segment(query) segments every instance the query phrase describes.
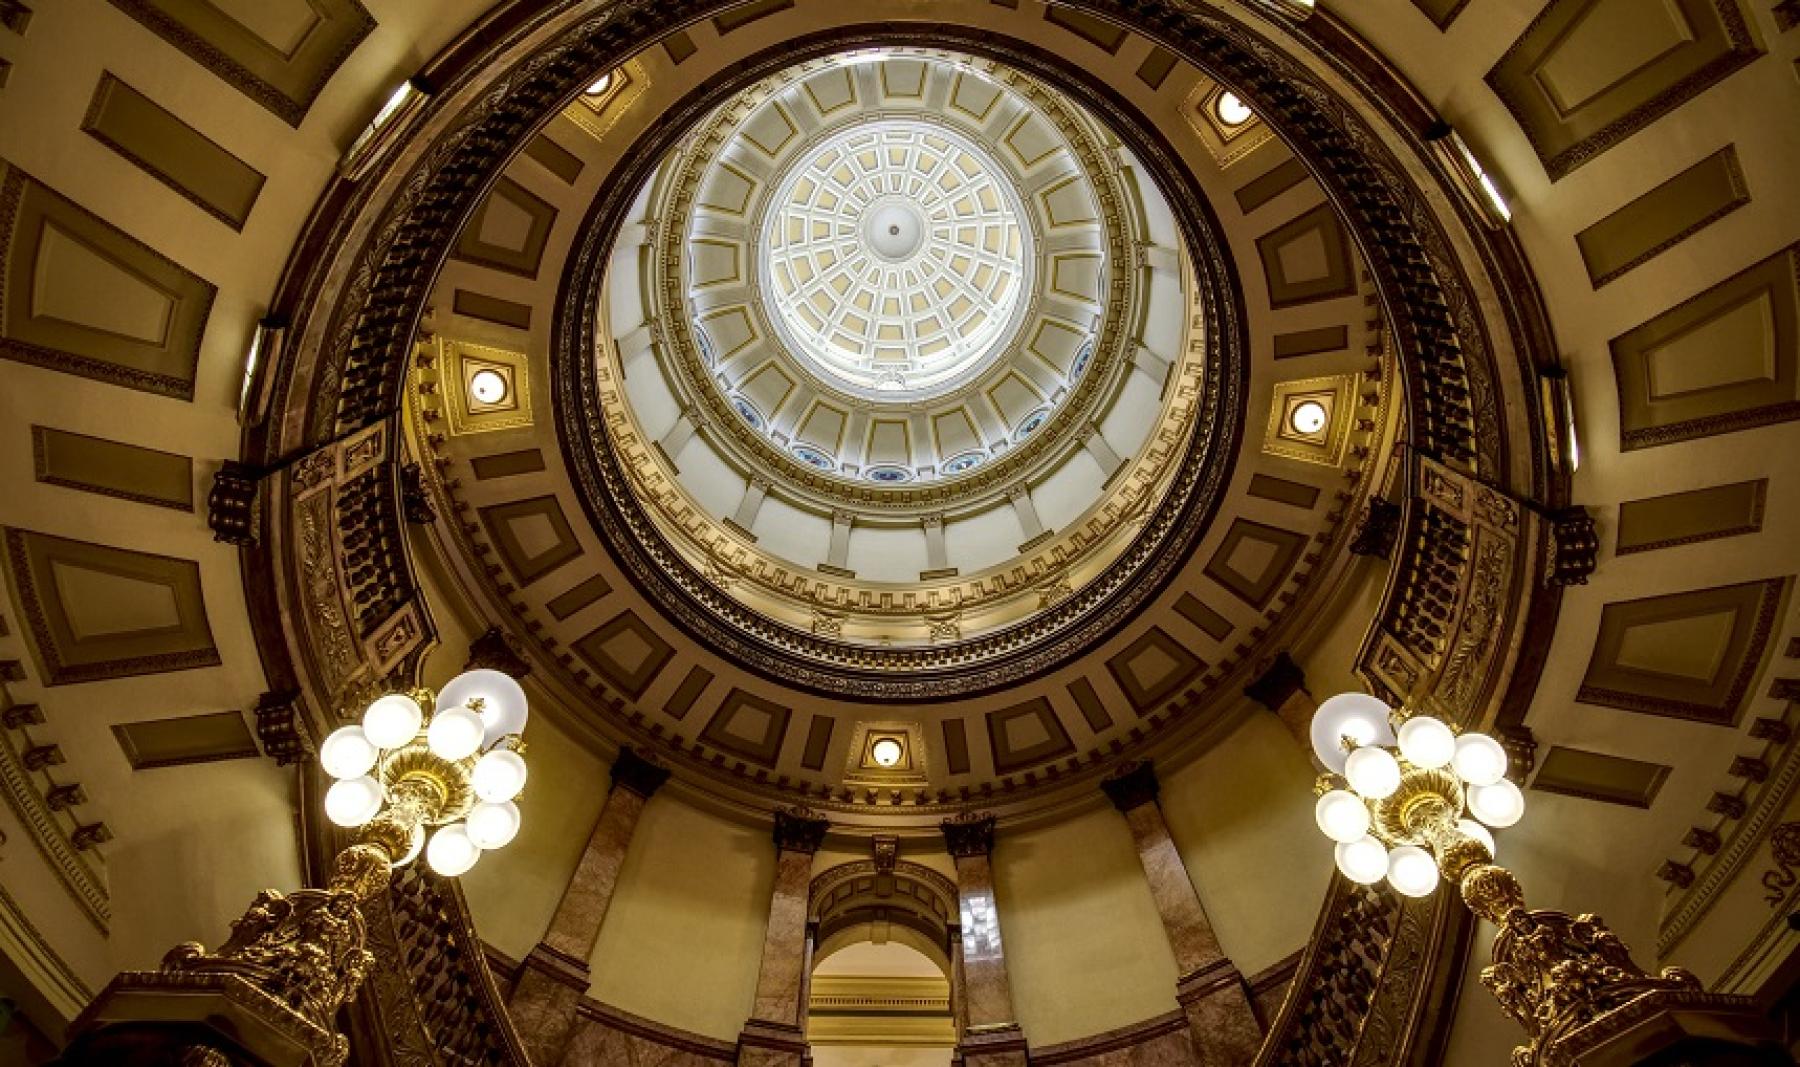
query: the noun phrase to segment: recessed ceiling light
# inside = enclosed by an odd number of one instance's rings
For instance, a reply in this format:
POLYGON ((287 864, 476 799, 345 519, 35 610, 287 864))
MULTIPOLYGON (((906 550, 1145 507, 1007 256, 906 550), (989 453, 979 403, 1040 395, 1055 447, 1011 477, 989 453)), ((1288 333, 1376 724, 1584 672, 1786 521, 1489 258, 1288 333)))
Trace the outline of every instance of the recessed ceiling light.
POLYGON ((601 96, 609 90, 613 82, 613 72, 608 72, 595 81, 585 90, 585 94, 591 96, 601 96))
POLYGON ((1215 101, 1215 112, 1223 124, 1233 127, 1242 125, 1254 117, 1252 110, 1234 93, 1227 91, 1220 94, 1215 101))
POLYGON ((1328 420, 1328 412, 1323 404, 1315 400, 1306 400, 1294 406, 1289 415, 1289 425, 1295 432, 1305 435, 1315 434, 1324 428, 1328 420))
POLYGON ((469 391, 472 399, 479 404, 490 406, 504 402, 509 394, 509 383, 504 375, 494 369, 483 369, 475 372, 469 380, 469 391))
POLYGON ((890 768, 899 765, 904 754, 904 747, 898 739, 892 738, 880 738, 871 747, 871 757, 878 766, 890 768))

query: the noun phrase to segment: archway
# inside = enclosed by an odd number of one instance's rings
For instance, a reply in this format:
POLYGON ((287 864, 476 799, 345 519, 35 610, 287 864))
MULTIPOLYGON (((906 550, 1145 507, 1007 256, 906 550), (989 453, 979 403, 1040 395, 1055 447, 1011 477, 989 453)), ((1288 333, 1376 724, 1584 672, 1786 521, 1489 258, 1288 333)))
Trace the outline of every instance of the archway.
POLYGON ((948 1067, 961 1029, 955 978, 960 938, 955 887, 944 875, 922 865, 889 859, 885 862, 860 861, 832 868, 813 880, 809 913, 813 945, 806 1026, 815 1067, 948 1067))

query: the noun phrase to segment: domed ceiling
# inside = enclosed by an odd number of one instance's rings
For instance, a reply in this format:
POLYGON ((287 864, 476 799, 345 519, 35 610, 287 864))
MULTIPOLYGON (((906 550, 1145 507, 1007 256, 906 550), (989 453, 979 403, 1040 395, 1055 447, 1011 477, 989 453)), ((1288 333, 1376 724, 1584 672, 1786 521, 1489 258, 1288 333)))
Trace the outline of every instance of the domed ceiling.
POLYGON ((724 49, 679 61, 659 47, 600 73, 507 169, 468 222, 438 282, 408 392, 409 424, 440 519, 416 540, 435 597, 502 626, 530 659, 563 727, 607 746, 627 741, 672 763, 678 786, 755 806, 799 801, 849 817, 929 823, 970 802, 1039 807, 1126 754, 1206 743, 1245 714, 1242 690, 1274 653, 1300 640, 1357 642, 1364 624, 1331 610, 1381 580, 1378 567, 1346 554, 1350 517, 1384 484, 1401 415, 1385 331, 1354 244, 1306 170, 1265 150, 1256 175, 1231 169, 1269 135, 1255 116, 1220 108, 1223 86, 1183 66, 1180 114, 1148 117, 1068 95, 1029 57, 879 34, 785 50, 724 49))
MULTIPOLYGON (((632 213, 652 221, 648 249, 623 239, 613 249, 603 302, 614 341, 601 354, 599 402, 612 419, 596 445, 619 456, 661 534, 742 609, 829 642, 879 649, 960 645, 958 668, 987 653, 965 641, 1032 620, 1115 564, 1137 531, 1115 520, 1160 503, 1197 427, 1191 400, 1207 375, 1201 313, 1181 256, 1160 285, 1132 261, 1142 246, 1182 247, 1172 226, 1152 233, 1143 218, 1170 216, 1160 196, 1142 213, 1106 162, 1124 152, 1064 98, 1019 73, 968 57, 934 52, 864 51, 793 67, 723 105, 649 181, 632 213), (1183 355, 1169 367, 1125 359, 1132 323, 1154 321, 1157 345, 1183 355), (1189 389, 1164 389, 1169 372, 1189 389), (1018 568, 1036 581, 1007 580, 1018 568)), ((927 651, 893 666, 943 674, 952 657, 927 651)), ((820 642, 812 658, 829 665, 844 655, 820 642)))

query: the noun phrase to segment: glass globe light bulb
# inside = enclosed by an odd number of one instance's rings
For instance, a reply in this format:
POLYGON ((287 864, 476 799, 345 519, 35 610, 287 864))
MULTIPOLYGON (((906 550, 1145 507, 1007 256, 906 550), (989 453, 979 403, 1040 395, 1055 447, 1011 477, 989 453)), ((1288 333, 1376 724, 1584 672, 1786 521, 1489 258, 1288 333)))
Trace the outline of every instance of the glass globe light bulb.
POLYGON ((458 822, 438 829, 432 836, 426 848, 426 860, 432 871, 444 877, 456 877, 465 873, 473 867, 480 856, 481 850, 470 837, 465 824, 458 822))
POLYGON ((470 840, 483 851, 502 848, 513 840, 521 826, 521 815, 517 805, 509 801, 495 803, 486 802, 475 804, 466 817, 466 831, 470 840))
POLYGON ((1405 845, 1394 849, 1390 854, 1387 876, 1389 882, 1397 892, 1410 897, 1422 897, 1432 893, 1441 878, 1435 861, 1429 852, 1417 846, 1405 845))
POLYGON ((374 766, 379 754, 375 745, 370 742, 361 726, 352 725, 342 727, 330 734, 320 746, 319 758, 322 768, 335 779, 346 780, 365 776, 374 766))
POLYGON ((1467 792, 1467 805, 1471 814, 1489 827, 1504 828, 1516 824, 1523 815, 1525 801, 1522 791, 1509 780, 1502 779, 1486 785, 1472 786, 1467 792))
POLYGON ((1335 859, 1338 868, 1345 878, 1357 884, 1368 885, 1378 881, 1387 874, 1389 866, 1388 850, 1373 836, 1365 836, 1352 842, 1339 843, 1335 850, 1335 859))
POLYGON ((1345 790, 1330 790, 1321 796, 1315 806, 1315 819, 1321 831, 1330 839, 1342 843, 1355 841, 1367 835, 1370 824, 1370 815, 1366 804, 1357 796, 1345 790))
POLYGON ((328 789, 324 799, 324 807, 328 819, 336 825, 347 828, 359 827, 373 819, 380 809, 384 799, 383 786, 374 777, 364 776, 337 781, 328 789))
POLYGON ((416 737, 423 721, 423 711, 418 702, 406 694, 392 693, 381 697, 370 704, 362 719, 362 728, 368 741, 380 749, 394 749, 405 745, 416 737))
POLYGON ((1347 756, 1344 773, 1352 789, 1365 798, 1379 800, 1391 795, 1398 789, 1402 777, 1398 762, 1383 748, 1368 747, 1356 749, 1347 756))
POLYGON ((1455 773, 1470 785, 1479 786, 1489 785, 1503 778, 1508 766, 1508 757, 1503 747, 1493 738, 1481 733, 1469 733, 1457 738, 1451 766, 1455 773))
POLYGON ((432 719, 427 734, 430 750, 436 755, 446 760, 454 761, 463 759, 473 754, 481 746, 484 730, 481 718, 475 711, 465 707, 450 707, 439 710, 432 719))
POLYGON ((515 752, 507 749, 497 749, 484 754, 477 762, 471 775, 473 791, 480 800, 495 803, 510 801, 520 793, 527 778, 527 767, 524 759, 515 752))
POLYGON ((440 712, 448 708, 468 706, 472 701, 480 700, 478 711, 484 725, 483 744, 490 744, 507 735, 522 733, 528 717, 528 702, 524 691, 517 681, 505 673, 490 669, 476 669, 459 675, 439 691, 435 708, 440 712))
POLYGON ((393 862, 393 867, 399 867, 407 865, 417 858, 424 849, 427 835, 424 826, 414 826, 409 847, 405 854, 393 862))
POLYGON ((892 738, 883 738, 876 741, 871 748, 871 756, 876 764, 883 767, 893 767, 899 764, 904 753, 903 747, 899 741, 892 738))
POLYGON ((1397 739, 1401 752, 1409 762, 1423 769, 1435 769, 1450 763, 1456 753, 1456 736, 1446 724, 1433 717, 1420 715, 1410 718, 1398 728, 1397 739))
POLYGON ((1379 699, 1366 694, 1350 692, 1336 695, 1322 702, 1314 714, 1310 728, 1310 738, 1316 756, 1325 767, 1337 773, 1343 773, 1347 756, 1342 744, 1342 737, 1349 736, 1360 746, 1393 744, 1395 739, 1389 719, 1391 708, 1379 699))
POLYGON ((1483 844, 1491 858, 1497 855, 1495 839, 1490 831, 1485 826, 1472 819, 1465 818, 1458 820, 1457 827, 1462 834, 1483 844))

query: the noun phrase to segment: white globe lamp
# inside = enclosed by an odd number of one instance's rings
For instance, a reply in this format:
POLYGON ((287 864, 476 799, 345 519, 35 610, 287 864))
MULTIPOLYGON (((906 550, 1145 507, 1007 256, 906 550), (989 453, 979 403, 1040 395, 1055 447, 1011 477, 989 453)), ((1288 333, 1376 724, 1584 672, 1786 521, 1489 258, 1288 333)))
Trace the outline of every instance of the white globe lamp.
POLYGON ((1481 733, 1470 733, 1457 738, 1451 765, 1456 774, 1471 785, 1484 786, 1497 782, 1504 777, 1508 764, 1507 754, 1502 746, 1493 738, 1481 733))
POLYGON ((355 828, 368 823, 379 811, 384 799, 384 788, 374 777, 363 776, 336 781, 327 791, 323 803, 329 820, 340 827, 355 828))
POLYGON ((1310 739, 1317 757, 1327 769, 1340 773, 1344 771, 1347 756, 1342 740, 1348 737, 1358 746, 1394 744, 1394 735, 1389 719, 1392 709, 1382 701, 1365 693, 1340 693, 1324 701, 1314 714, 1310 729, 1310 739))
POLYGON ((1446 724, 1434 717, 1419 715, 1406 720, 1397 731, 1398 745, 1403 756, 1412 764, 1423 769, 1435 769, 1450 763, 1456 753, 1456 736, 1446 724))
POLYGON ((515 752, 507 749, 498 749, 486 753, 477 761, 471 777, 473 790, 481 801, 497 803, 511 801, 523 789, 527 775, 527 767, 524 759, 515 752))
POLYGON ((432 836, 426 848, 426 860, 432 871, 444 877, 457 877, 471 869, 480 857, 481 849, 470 837, 465 824, 458 822, 438 829, 432 836))
POLYGON ((392 693, 381 697, 370 704, 363 717, 362 728, 367 740, 378 748, 385 749, 399 748, 417 737, 424 717, 423 710, 413 697, 400 693, 392 693))
POLYGON ((1370 824, 1370 815, 1367 807, 1362 799, 1348 791, 1339 789, 1327 792, 1320 797, 1315 806, 1315 819, 1320 829, 1328 838, 1340 843, 1352 842, 1367 836, 1370 824))
POLYGON ((1390 854, 1387 875, 1389 882, 1397 892, 1409 897, 1422 897, 1431 893, 1437 886, 1440 876, 1437 865, 1431 854, 1424 849, 1413 845, 1403 845, 1392 850, 1390 854))
POLYGON ((1523 815, 1525 804, 1523 793, 1512 781, 1502 779, 1486 785, 1471 786, 1467 794, 1467 803, 1470 813, 1481 822, 1492 828, 1504 828, 1516 824, 1523 815))
POLYGON ((1345 764, 1344 773, 1352 789, 1365 798, 1378 801, 1392 795, 1400 786, 1401 772, 1397 760, 1383 748, 1367 747, 1357 749, 1349 754, 1345 764))
POLYGON ((321 766, 331 777, 341 780, 361 778, 373 768, 379 755, 378 749, 367 737, 363 727, 353 725, 339 728, 327 737, 320 746, 319 757, 321 766))
POLYGON ((1335 858, 1338 869, 1351 882, 1364 885, 1373 884, 1388 874, 1389 858, 1387 849, 1373 836, 1365 836, 1357 840, 1338 844, 1335 850, 1335 858))
POLYGON ((429 749, 444 760, 457 761, 474 754, 481 746, 484 735, 484 725, 478 713, 465 706, 442 706, 440 701, 440 708, 431 721, 427 734, 429 749))
POLYGON ((476 804, 466 816, 466 832, 470 840, 483 851, 502 848, 513 840, 520 828, 521 816, 518 807, 510 801, 495 803, 484 802, 476 804))
POLYGON ((439 692, 436 707, 439 713, 453 707, 467 707, 478 700, 478 712, 484 724, 483 744, 490 744, 505 736, 522 733, 528 717, 528 704, 524 691, 516 680, 501 671, 484 668, 468 671, 456 677, 439 692))

